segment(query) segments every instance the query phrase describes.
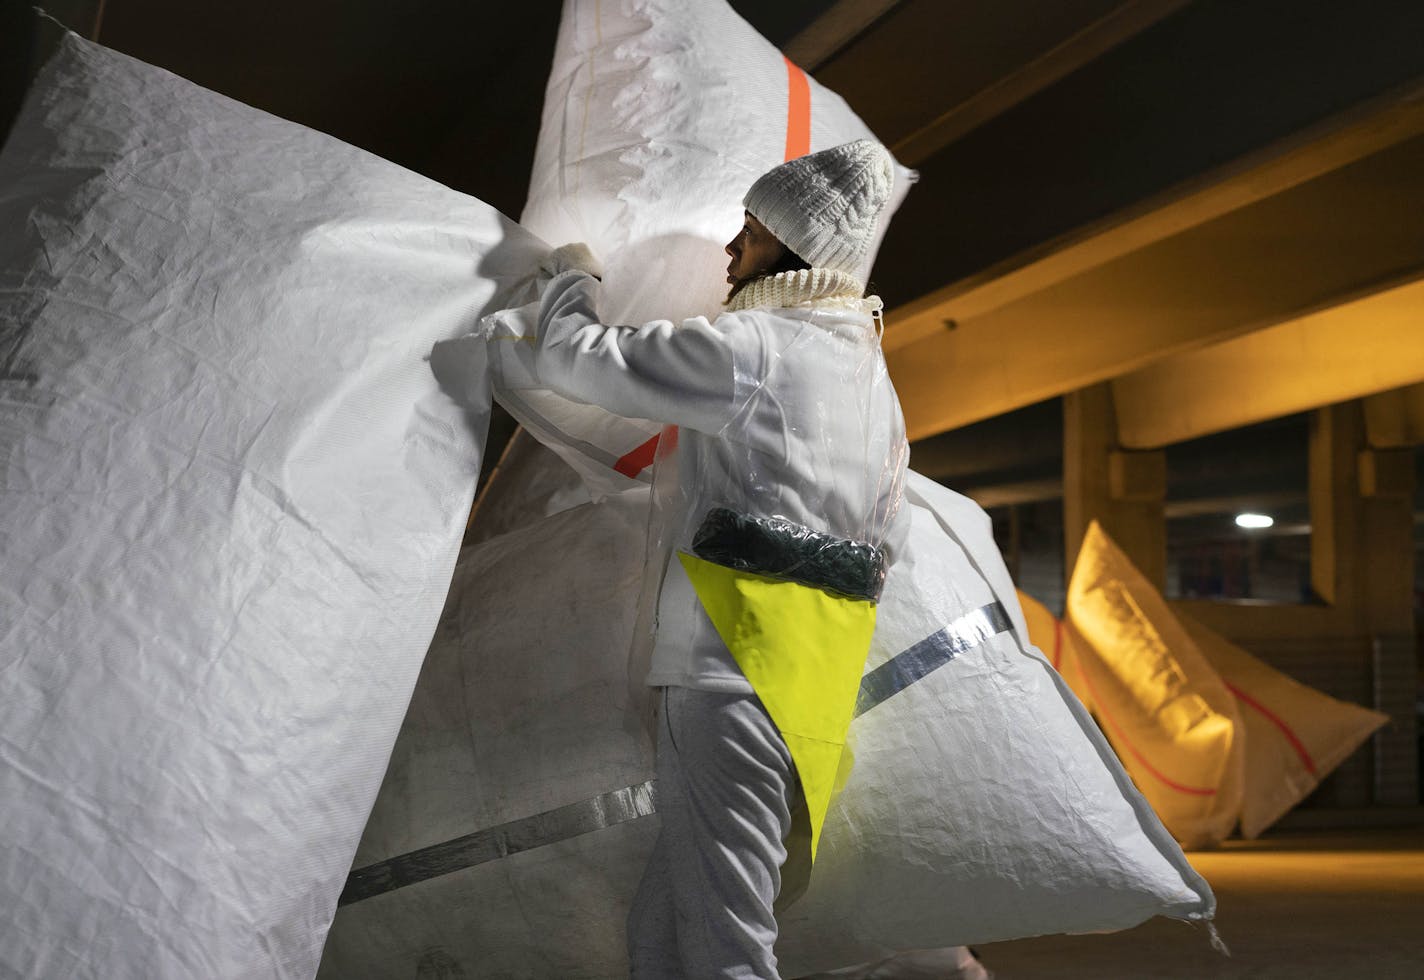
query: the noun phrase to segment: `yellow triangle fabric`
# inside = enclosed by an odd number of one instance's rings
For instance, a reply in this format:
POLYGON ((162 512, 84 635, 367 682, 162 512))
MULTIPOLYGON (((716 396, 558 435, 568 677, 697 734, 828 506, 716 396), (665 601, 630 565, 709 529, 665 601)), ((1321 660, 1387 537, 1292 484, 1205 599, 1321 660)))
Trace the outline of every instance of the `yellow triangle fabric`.
POLYGON ((806 799, 811 828, 810 849, 814 859, 824 818, 836 786, 844 745, 875 624, 875 603, 832 595, 816 588, 733 569, 682 553, 678 555, 705 611, 781 733, 794 760, 806 799))

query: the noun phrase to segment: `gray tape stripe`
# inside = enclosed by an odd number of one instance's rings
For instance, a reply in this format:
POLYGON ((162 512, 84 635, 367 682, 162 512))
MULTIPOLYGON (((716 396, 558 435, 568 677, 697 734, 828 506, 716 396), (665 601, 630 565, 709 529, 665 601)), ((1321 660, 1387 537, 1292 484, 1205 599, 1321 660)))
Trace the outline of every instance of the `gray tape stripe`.
POLYGON ((1002 604, 996 601, 961 617, 942 629, 911 646, 863 676, 854 716, 858 717, 963 653, 998 634, 1012 629, 1012 624, 1002 604))
POLYGON ((655 813, 655 780, 612 791, 586 800, 482 830, 352 871, 337 905, 344 906, 403 887, 521 852, 589 833, 655 813))
MULTIPOLYGON (((656 812, 655 779, 647 781, 538 814, 482 830, 352 871, 338 904, 348 905, 397 889, 514 854, 576 837, 656 812)), ((855 712, 857 717, 988 638, 1013 628, 1003 607, 998 601, 969 613, 887 661, 863 677, 855 712)))

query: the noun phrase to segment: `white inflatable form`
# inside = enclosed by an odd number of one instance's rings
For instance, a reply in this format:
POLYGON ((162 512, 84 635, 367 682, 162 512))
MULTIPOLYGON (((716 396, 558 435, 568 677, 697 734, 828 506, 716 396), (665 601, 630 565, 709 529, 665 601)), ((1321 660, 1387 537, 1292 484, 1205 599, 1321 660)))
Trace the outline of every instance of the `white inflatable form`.
MULTIPOLYGON (((742 226, 742 198, 755 178, 785 159, 874 135, 840 98, 792 65, 723 0, 566 0, 545 101, 528 200, 520 223, 551 243, 584 241, 605 261, 603 317, 613 323, 641 323, 660 318, 675 320, 720 312, 727 258, 721 248, 742 226)), ((882 215, 880 236, 910 187, 911 172, 899 166, 893 194, 882 215)), ((861 271, 867 274, 880 239, 878 235, 861 271)))
POLYGON ((967 649, 864 714, 851 726, 855 767, 842 794, 833 802, 808 894, 782 917, 781 955, 819 970, 844 965, 898 950, 981 943, 1042 934, 1094 932, 1128 928, 1157 913, 1186 919, 1210 917, 1215 900, 1119 765, 1082 705, 1027 637, 1027 628, 986 514, 972 501, 912 472, 906 485, 913 526, 905 556, 891 568, 865 674, 997 602, 1013 627, 967 649))
POLYGON ((485 205, 332 139, 249 108, 70 35, 36 83, 0 161, 0 691, 0 976, 129 979, 310 977, 444 598, 481 455, 488 395, 481 372, 459 378, 468 414, 438 389, 426 359, 435 341, 470 331, 482 311, 508 302, 495 286, 531 271, 543 246, 485 205))
MULTIPOLYGON (((412 975, 423 964, 482 978, 608 978, 626 975, 622 925, 657 828, 651 805, 633 792, 652 777, 652 753, 623 684, 642 560, 648 493, 633 490, 545 517, 538 501, 516 522, 510 515, 525 486, 551 486, 562 464, 526 441, 491 485, 487 505, 502 512, 506 532, 466 550, 357 860, 359 888, 336 916, 321 973, 334 979, 412 975), (565 837, 559 814, 580 814, 582 836, 565 837)), ((1045 933, 1120 930, 1159 913, 1189 919, 1211 916, 1212 895, 1128 780, 1085 711, 1025 636, 1025 627, 985 515, 967 499, 912 474, 912 528, 906 556, 890 572, 867 672, 997 600, 1014 628, 975 645, 867 711, 851 725, 854 769, 831 808, 808 892, 781 913, 780 967, 787 978, 877 959, 893 951, 985 942, 1045 933)))
MULTIPOLYGON (((469 331, 480 311, 512 303, 543 247, 487 207, 345 146, 71 37, 40 80, 0 161, 0 220, 24 232, 0 241, 0 392, 10 407, 0 435, 0 542, 8 586, 0 596, 0 800, 0 973, 22 977, 308 977, 443 593, 478 460, 487 397, 480 366, 446 378, 469 408, 462 413, 437 387, 422 359, 434 342, 469 331)), ((627 696, 626 652, 642 549, 644 491, 639 488, 517 528, 467 552, 417 703, 387 785, 357 865, 600 799, 601 830, 547 844, 509 832, 483 839, 493 857, 350 905, 327 953, 331 976, 434 975, 600 977, 620 974, 622 918, 653 829, 647 746, 627 696)), ((888 950, 1052 931, 1122 927, 1157 913, 1203 918, 1213 901, 1038 658, 1008 632, 978 644, 868 711, 853 728, 859 763, 829 822, 816 879, 787 915, 782 951, 788 974, 875 958, 888 950), (1030 742, 1055 761, 1036 770, 1022 760, 1030 742), (982 837, 947 835, 948 819, 982 837)), ((897 592, 914 597, 903 626, 887 625, 869 666, 899 654, 898 643, 996 596, 1022 635, 1022 623, 981 514, 952 494, 916 482, 914 536, 897 592)))
POLYGON ((1162 596, 1108 536, 1096 520, 1088 526, 1069 584, 1065 615, 1079 654, 1080 674, 1109 740, 1167 828, 1189 849, 1213 847, 1229 835, 1241 811, 1244 793, 1245 730, 1238 701, 1162 596))
MULTIPOLYGON (((607 415, 541 391, 529 357, 528 310, 501 318, 502 341, 492 347, 495 395, 579 475, 527 441, 510 453, 480 509, 498 525, 462 555, 451 596, 327 946, 321 975, 343 979, 418 974, 491 978, 607 978, 626 975, 622 924, 654 835, 651 746, 637 719, 640 691, 626 686, 630 650, 647 630, 634 615, 646 541, 647 469, 608 469, 657 426, 607 415), (594 502, 555 511, 585 497, 571 486, 580 477, 594 502)), ((912 475, 908 555, 890 572, 868 673, 935 637, 973 636, 997 601, 1000 633, 958 649, 954 658, 865 712, 850 730, 856 762, 845 790, 831 807, 810 889, 783 912, 779 953, 787 977, 879 959, 890 952, 1047 933, 1119 930, 1157 914, 1209 919, 1215 900, 1130 782, 1089 717, 1027 638, 1022 616, 984 514, 968 500, 912 475)), ((690 295, 720 292, 721 244, 733 231, 749 181, 781 159, 789 114, 786 62, 718 0, 603 4, 567 2, 525 220, 549 241, 587 240, 607 263, 605 319, 678 315, 690 295), (756 150, 741 173, 726 161, 746 146, 756 150), (660 261, 686 245, 687 264, 660 261)), ((813 149, 866 134, 837 98, 812 87, 813 149)))
MULTIPOLYGON (((1216 846, 1239 824, 1242 837, 1254 838, 1298 803, 1388 719, 1388 715, 1336 699, 1297 682, 1169 604, 1095 522, 1086 535, 1067 599, 1067 615, 1076 622, 1056 624, 1063 654, 1055 666, 1096 715, 1163 822, 1187 848, 1216 846), (1196 723, 1170 731, 1165 722, 1185 715, 1196 723)), ((1039 621, 1052 637, 1056 620, 1040 606, 1039 621)))
MULTIPOLYGON (((653 320, 717 315, 726 292, 724 245, 742 226, 742 197, 756 178, 785 159, 874 135, 840 98, 790 63, 722 0, 566 0, 549 80, 527 203, 520 222, 550 243, 586 242, 605 264, 600 314, 607 322, 639 324, 653 320)), ((542 388, 533 374, 528 344, 504 343, 493 348, 496 387, 507 410, 578 470, 595 495, 630 489, 649 462, 660 426, 647 420, 623 419, 589 406, 574 405, 542 388)), ((914 173, 897 165, 895 185, 861 272, 864 279, 890 219, 910 188, 914 173)), ((518 323, 505 324, 508 334, 525 333, 518 323)))

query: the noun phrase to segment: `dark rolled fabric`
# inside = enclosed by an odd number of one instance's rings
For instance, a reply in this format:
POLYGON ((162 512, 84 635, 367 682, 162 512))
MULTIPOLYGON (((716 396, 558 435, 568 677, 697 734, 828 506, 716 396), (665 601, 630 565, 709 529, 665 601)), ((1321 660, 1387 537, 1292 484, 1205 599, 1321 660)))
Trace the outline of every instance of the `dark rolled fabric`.
POLYGON ((871 545, 820 532, 783 518, 746 516, 727 508, 717 507, 708 512, 693 538, 692 553, 701 559, 728 567, 811 586, 838 595, 875 602, 880 598, 887 569, 884 551, 871 545))

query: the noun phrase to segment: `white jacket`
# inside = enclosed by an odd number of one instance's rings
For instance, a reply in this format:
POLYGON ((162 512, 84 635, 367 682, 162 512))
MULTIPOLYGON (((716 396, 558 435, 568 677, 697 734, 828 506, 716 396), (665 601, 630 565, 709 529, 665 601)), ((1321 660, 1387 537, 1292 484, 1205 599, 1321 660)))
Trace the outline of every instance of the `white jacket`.
POLYGON ((833 308, 750 309, 682 322, 656 321, 638 327, 602 325, 594 314, 598 281, 576 270, 556 276, 545 289, 538 317, 535 366, 541 382, 566 396, 623 415, 677 425, 676 452, 660 452, 655 475, 654 542, 663 575, 649 684, 729 691, 751 690, 703 611, 680 563, 669 560, 675 550, 687 551, 708 510, 720 506, 748 516, 780 518, 833 536, 884 548, 892 561, 903 545, 909 518, 901 502, 908 453, 900 407, 888 376, 873 319, 865 313, 833 308))

